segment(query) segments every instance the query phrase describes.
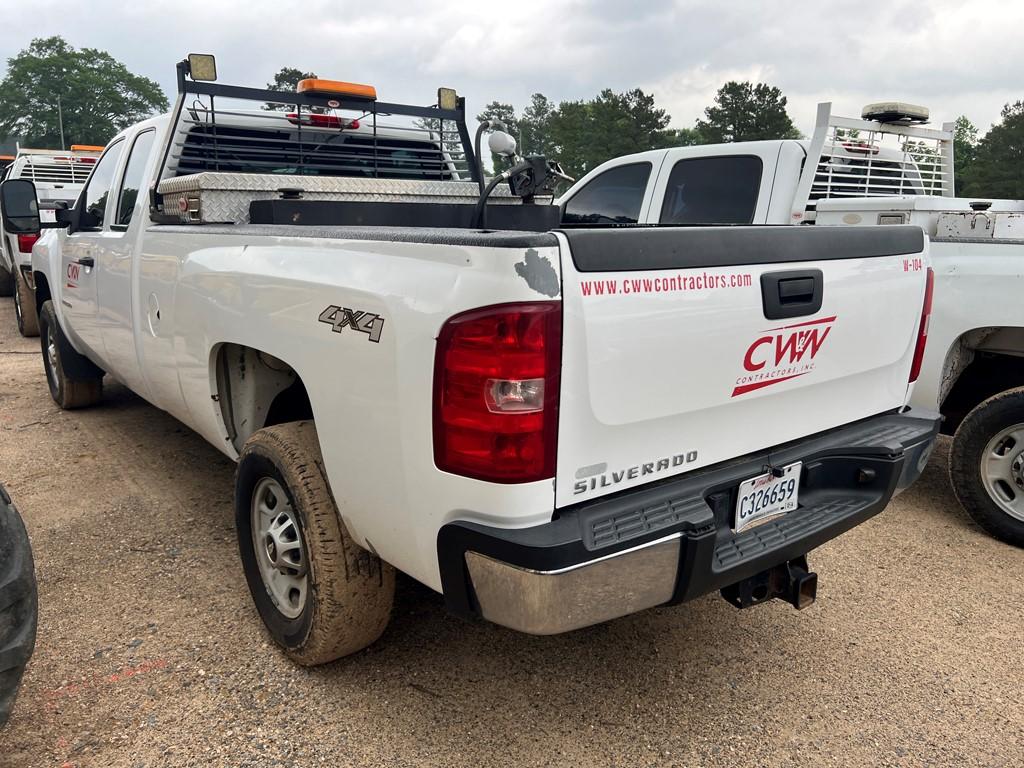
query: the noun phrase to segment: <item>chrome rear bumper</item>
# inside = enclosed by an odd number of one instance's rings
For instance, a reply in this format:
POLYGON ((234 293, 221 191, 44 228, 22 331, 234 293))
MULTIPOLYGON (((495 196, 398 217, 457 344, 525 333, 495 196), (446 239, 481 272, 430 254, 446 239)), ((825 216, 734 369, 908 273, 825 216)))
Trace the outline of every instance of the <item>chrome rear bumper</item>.
POLYGON ((542 571, 516 567, 476 552, 466 552, 466 562, 474 591, 479 602, 482 618, 522 632, 541 635, 555 634, 595 624, 662 604, 671 601, 675 588, 680 558, 681 534, 677 533, 654 542, 558 570, 542 571))

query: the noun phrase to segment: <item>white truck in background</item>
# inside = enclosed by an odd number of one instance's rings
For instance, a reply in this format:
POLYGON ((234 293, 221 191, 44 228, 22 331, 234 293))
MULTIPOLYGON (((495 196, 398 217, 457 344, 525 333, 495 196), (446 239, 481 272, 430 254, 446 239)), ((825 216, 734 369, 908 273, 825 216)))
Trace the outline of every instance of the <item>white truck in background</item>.
MULTIPOLYGON (((952 124, 937 130, 923 126, 928 110, 911 105, 892 103, 869 105, 860 120, 835 116, 829 103, 819 105, 813 138, 682 147, 623 156, 596 167, 560 197, 565 227, 628 223, 653 224, 806 224, 846 226, 909 224, 920 226, 931 240, 930 254, 935 274, 934 307, 928 331, 929 339, 912 402, 922 408, 939 408, 944 416, 943 432, 954 436, 949 464, 953 487, 964 508, 986 530, 1009 543, 1024 545, 1024 200, 955 199, 952 124)), ((920 269, 920 265, 908 260, 906 269, 920 269)), ((883 308, 883 317, 896 308, 883 308)))
MULTIPOLYGON (((54 222, 54 208, 72 206, 104 147, 73 144, 69 150, 32 149, 20 148, 3 171, 3 179, 30 179, 36 186, 41 217, 45 221, 54 222)), ((31 279, 31 250, 38 236, 7 232, 0 222, 0 296, 14 296, 16 321, 20 334, 29 337, 38 335, 38 323, 31 279)))
MULTIPOLYGON (((370 87, 310 79, 291 94, 186 80, 187 73, 214 75, 206 56, 179 63, 176 110, 128 128, 110 142, 73 209, 57 212, 58 233, 39 242, 32 253, 43 362, 52 398, 64 409, 96 404, 108 374, 180 420, 238 463, 234 501, 241 557, 254 602, 272 637, 299 663, 321 663, 357 650, 378 638, 389 618, 396 568, 443 594, 450 611, 539 635, 562 632, 718 590, 739 608, 781 598, 799 608, 814 602, 817 580, 805 561, 807 552, 874 515, 920 475, 938 430, 938 414, 906 408, 924 343, 929 275, 926 237, 914 227, 708 229, 681 227, 560 230, 551 195, 557 170, 541 158, 524 158, 486 186, 466 127, 464 100, 442 88, 435 108, 384 104, 370 87), (282 111, 241 110, 236 101, 286 102, 282 111), (429 121, 430 129, 395 125, 401 116, 429 121)), ((0 188, 3 218, 18 232, 40 232, 32 183, 14 179, 0 188)))

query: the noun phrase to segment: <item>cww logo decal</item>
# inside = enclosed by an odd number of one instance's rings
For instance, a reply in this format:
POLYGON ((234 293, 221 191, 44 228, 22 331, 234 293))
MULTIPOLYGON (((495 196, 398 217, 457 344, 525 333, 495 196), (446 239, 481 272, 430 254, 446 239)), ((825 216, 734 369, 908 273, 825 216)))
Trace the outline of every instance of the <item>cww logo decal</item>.
POLYGON ((836 320, 836 315, 816 320, 767 330, 748 347, 743 360, 744 374, 736 379, 732 397, 796 378, 810 373, 815 367, 814 360, 825 343, 836 320))

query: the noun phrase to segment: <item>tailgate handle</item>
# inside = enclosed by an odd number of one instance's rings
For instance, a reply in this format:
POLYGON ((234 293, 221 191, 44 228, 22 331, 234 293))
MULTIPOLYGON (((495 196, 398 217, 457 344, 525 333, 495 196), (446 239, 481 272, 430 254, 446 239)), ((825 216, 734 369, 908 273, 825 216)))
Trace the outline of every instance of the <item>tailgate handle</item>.
POLYGON ((812 315, 820 310, 823 302, 823 272, 817 268, 809 270, 793 270, 765 273, 761 275, 762 300, 765 318, 770 320, 812 315))

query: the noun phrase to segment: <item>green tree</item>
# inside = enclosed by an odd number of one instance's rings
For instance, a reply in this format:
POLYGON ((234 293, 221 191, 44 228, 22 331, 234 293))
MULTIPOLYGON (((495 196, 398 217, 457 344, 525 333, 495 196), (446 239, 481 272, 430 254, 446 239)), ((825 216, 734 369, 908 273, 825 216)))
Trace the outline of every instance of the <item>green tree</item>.
MULTIPOLYGON (((316 79, 317 75, 311 72, 304 72, 300 69, 289 67, 282 67, 274 76, 273 82, 267 84, 267 90, 277 91, 289 93, 295 93, 299 82, 304 79, 316 79)), ((268 101, 263 108, 270 111, 292 111, 292 106, 268 101)))
POLYGON ((619 156, 668 146, 682 134, 667 129, 670 118, 666 111, 657 107, 653 96, 638 89, 617 93, 605 88, 596 98, 589 101, 562 102, 549 123, 550 145, 555 156, 570 174, 578 178, 596 165, 619 156))
POLYGON ((705 109, 705 120, 697 120, 697 129, 706 143, 735 142, 774 139, 801 138, 786 110, 787 100, 779 88, 762 83, 729 81, 720 88, 713 104, 705 109))
POLYGON ((551 133, 551 123, 558 110, 557 105, 542 94, 536 93, 531 96, 530 104, 523 110, 518 137, 521 154, 539 154, 554 160, 555 147, 552 142, 551 133))
POLYGON ((0 135, 17 136, 23 144, 38 147, 58 147, 61 142, 60 120, 58 116, 58 97, 65 143, 104 145, 120 130, 168 107, 168 101, 156 81, 132 73, 122 64, 105 52, 90 48, 76 49, 59 36, 33 40, 28 48, 8 60, 8 70, 0 85, 0 135))
POLYGON ((963 195, 970 196, 1019 199, 1024 197, 1024 101, 1005 105, 1001 113, 1001 122, 993 126, 977 143, 973 157, 964 179, 963 195))
POLYGON ((970 173, 974 161, 978 139, 978 129, 966 116, 960 115, 954 123, 954 136, 953 140, 954 152, 954 187, 956 195, 962 195, 965 184, 965 179, 970 173))

